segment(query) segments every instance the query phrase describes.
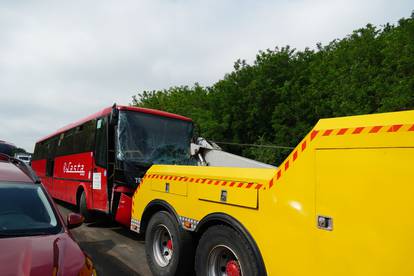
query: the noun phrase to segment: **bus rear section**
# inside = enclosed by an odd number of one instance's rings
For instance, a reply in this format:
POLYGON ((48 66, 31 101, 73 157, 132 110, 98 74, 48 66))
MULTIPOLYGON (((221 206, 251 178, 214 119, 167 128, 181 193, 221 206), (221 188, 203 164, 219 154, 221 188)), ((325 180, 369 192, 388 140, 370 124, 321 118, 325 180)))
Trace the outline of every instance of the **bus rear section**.
POLYGON ((90 217, 90 210, 96 210, 110 214, 119 222, 129 227, 131 214, 131 197, 146 172, 154 163, 177 164, 188 163, 190 158, 190 143, 193 127, 191 119, 170 113, 149 109, 119 106, 113 106, 105 109, 59 130, 55 133, 44 138, 37 142, 32 162, 32 166, 54 198, 76 205, 85 217, 90 217))
POLYGON ((36 143, 35 149, 32 162, 32 167, 41 179, 43 183, 53 197, 62 201, 70 203, 78 206, 86 218, 90 217, 90 210, 96 210, 108 213, 109 209, 108 195, 110 194, 110 188, 107 182, 107 152, 106 148, 107 130, 107 114, 98 114, 102 116, 93 116, 68 126, 45 138, 36 143))

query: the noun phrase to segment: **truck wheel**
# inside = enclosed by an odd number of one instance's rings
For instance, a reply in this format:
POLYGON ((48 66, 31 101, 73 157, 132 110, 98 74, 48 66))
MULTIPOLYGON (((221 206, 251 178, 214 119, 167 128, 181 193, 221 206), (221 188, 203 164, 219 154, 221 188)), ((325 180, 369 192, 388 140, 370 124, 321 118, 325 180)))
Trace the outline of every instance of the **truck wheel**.
POLYGON ((145 242, 147 261, 152 272, 155 275, 165 276, 170 275, 189 275, 193 274, 194 248, 191 234, 180 227, 173 216, 169 212, 161 211, 152 216, 147 227, 145 237, 145 242))
POLYGON ((196 251, 195 264, 196 275, 207 276, 214 275, 243 276, 254 276, 259 275, 259 263, 254 256, 253 251, 247 240, 236 231, 229 227, 222 225, 217 225, 210 228, 203 234, 200 240, 196 251))
POLYGON ((91 221, 92 217, 91 211, 87 209, 86 199, 86 195, 84 191, 83 190, 79 200, 79 210, 80 214, 84 217, 85 221, 86 222, 87 222, 91 221))

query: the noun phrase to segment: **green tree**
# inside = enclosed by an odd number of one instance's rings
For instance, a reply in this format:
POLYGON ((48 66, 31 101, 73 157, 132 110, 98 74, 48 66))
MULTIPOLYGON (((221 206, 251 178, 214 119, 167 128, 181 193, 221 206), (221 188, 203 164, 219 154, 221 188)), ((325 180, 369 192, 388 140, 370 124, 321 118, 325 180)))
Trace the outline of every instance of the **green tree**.
MULTIPOLYGON (((264 145, 295 146, 320 118, 402 110, 414 109, 414 12, 410 18, 402 18, 396 26, 387 24, 380 28, 369 24, 344 38, 335 40, 326 45, 318 44, 315 50, 306 49, 302 51, 298 51, 288 46, 259 52, 253 64, 248 64, 243 60, 236 60, 233 70, 210 87, 203 87, 199 85, 174 87, 157 91, 145 91, 133 97, 132 105, 159 109, 191 117, 200 127, 202 136, 215 141, 264 145)), ((247 147, 223 145, 226 150, 265 162, 279 164, 290 150, 265 147, 247 147)))

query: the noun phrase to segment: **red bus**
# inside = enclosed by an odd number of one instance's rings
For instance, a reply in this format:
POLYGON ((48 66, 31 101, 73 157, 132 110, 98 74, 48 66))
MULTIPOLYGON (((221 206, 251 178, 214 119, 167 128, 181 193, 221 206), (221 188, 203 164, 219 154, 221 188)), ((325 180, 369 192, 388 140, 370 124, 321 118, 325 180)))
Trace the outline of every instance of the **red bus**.
POLYGON ((32 161, 32 167, 40 178, 52 197, 78 206, 80 211, 86 219, 90 219, 92 210, 100 211, 113 215, 115 219, 125 225, 129 226, 131 213, 131 197, 145 173, 153 164, 191 164, 190 150, 193 128, 193 121, 186 117, 157 110, 134 107, 115 105, 104 109, 81 120, 60 129, 56 132, 40 140, 36 143, 32 161))

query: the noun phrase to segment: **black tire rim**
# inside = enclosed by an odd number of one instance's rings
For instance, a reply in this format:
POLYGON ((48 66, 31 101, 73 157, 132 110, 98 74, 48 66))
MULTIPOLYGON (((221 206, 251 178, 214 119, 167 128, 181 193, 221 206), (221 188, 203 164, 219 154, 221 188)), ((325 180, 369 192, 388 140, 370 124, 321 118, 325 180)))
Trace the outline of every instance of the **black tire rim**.
POLYGON ((154 237, 152 246, 154 259, 158 266, 162 267, 166 267, 170 263, 173 256, 173 248, 172 237, 170 232, 166 226, 162 224, 157 225, 154 231, 154 237))
POLYGON ((242 271, 242 267, 240 264, 239 259, 235 252, 229 247, 225 245, 218 245, 210 250, 208 257, 207 264, 208 264, 207 271, 207 276, 239 276, 243 275, 242 271))

